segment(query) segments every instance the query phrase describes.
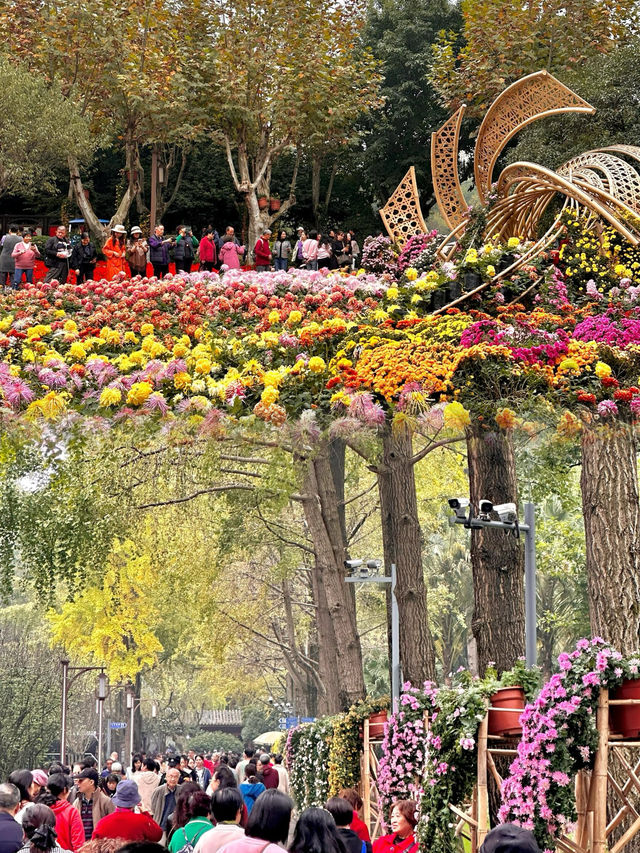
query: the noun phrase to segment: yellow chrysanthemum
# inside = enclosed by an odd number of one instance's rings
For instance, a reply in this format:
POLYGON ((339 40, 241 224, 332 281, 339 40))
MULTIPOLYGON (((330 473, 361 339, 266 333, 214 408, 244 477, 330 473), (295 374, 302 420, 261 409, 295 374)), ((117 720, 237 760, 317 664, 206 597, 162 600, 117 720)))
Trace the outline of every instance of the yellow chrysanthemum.
POLYGON ((405 270, 405 275, 408 281, 415 281, 418 277, 418 270, 412 267, 410 267, 405 270))
POLYGON ((87 353, 85 348, 83 344, 79 342, 74 342, 71 346, 69 350, 69 355, 73 360, 77 362, 83 361, 87 358, 87 353))
POLYGON ((280 322, 280 315, 278 311, 274 309, 274 310, 270 311, 269 315, 268 316, 269 321, 272 325, 280 322))
POLYGON ((398 288, 396 287, 389 287, 386 292, 386 297, 390 300, 394 300, 398 298, 399 292, 398 288))
POLYGON ((607 364, 601 361, 598 361, 595 366, 595 373, 597 377, 601 379, 607 377, 611 376, 612 372, 612 368, 607 364))
POLYGON ((195 372, 201 375, 206 375, 210 373, 212 364, 210 360, 206 358, 199 358, 195 365, 195 372))
POLYGON ((300 323, 302 319, 302 312, 295 310, 291 311, 287 320, 287 323, 292 326, 300 323))
POLYGON ((187 355, 189 351, 189 347, 185 346, 183 343, 179 342, 174 345, 173 350, 173 355, 177 358, 181 358, 187 355))
POLYGON ((102 390, 99 401, 100 406, 107 407, 118 405, 122 399, 122 394, 120 390, 116 388, 106 388, 102 390))
POLYGON ((320 373, 324 371, 326 367, 326 364, 323 358, 316 356, 314 356, 309 359, 308 366, 310 371, 314 373, 320 373))
POLYGON ((454 429, 462 429, 470 425, 470 414, 461 403, 455 401, 448 404, 444 409, 443 414, 445 427, 454 429))
POLYGON ((179 390, 183 389, 189 386, 191 381, 189 374, 183 371, 175 374, 173 378, 174 387, 179 390))
POLYGON ((140 334, 143 336, 153 335, 155 330, 153 325, 150 323, 145 323, 141 325, 140 334))
POLYGON ((520 241, 519 237, 514 236, 509 238, 507 244, 508 249, 513 249, 519 246, 520 242, 520 241))
POLYGON ((275 403, 279 397, 279 391, 273 387, 269 386, 263 389, 261 396, 261 401, 268 405, 275 403))
POLYGON ((133 384, 127 395, 127 404, 140 406, 146 401, 153 391, 153 387, 149 382, 141 381, 133 384))

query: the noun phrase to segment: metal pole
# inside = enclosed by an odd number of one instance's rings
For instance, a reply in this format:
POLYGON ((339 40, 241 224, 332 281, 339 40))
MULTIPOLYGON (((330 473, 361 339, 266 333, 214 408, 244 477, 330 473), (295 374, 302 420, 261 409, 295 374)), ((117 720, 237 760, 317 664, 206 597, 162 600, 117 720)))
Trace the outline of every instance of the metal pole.
POLYGON ((157 147, 154 143, 152 147, 151 170, 151 186, 150 209, 149 232, 149 236, 153 235, 157 216, 157 191, 158 169, 158 156, 157 147))
POLYGON ((391 592, 392 612, 391 617, 392 639, 392 704, 393 712, 397 713, 400 691, 400 659, 399 636, 399 613, 396 595, 396 566, 394 562, 391 565, 391 592))
POLYGON ((130 717, 130 730, 129 753, 129 767, 133 767, 134 741, 134 726, 135 704, 135 698, 134 694, 131 694, 132 704, 131 702, 130 717))
POLYGON ((61 659, 62 671, 62 694, 61 727, 60 750, 60 758, 62 766, 66 764, 66 738, 67 716, 67 701, 69 660, 61 659))
POLYGON ((103 735, 103 731, 104 699, 99 698, 98 701, 99 705, 98 714, 98 746, 97 750, 98 772, 100 772, 102 768, 102 755, 103 735))
POLYGON ((537 628, 536 605, 536 555, 535 532, 535 505, 528 501, 524 506, 524 519, 528 529, 525 530, 525 638, 526 664, 528 668, 535 666, 537 661, 537 628))

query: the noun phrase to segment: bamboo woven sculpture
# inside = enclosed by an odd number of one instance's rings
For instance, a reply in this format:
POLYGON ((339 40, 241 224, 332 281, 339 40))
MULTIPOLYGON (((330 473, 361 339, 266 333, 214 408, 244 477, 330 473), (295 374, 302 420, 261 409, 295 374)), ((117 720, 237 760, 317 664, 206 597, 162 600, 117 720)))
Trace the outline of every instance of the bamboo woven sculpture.
MULTIPOLYGON (((604 219, 634 246, 640 242, 640 175, 634 166, 640 163, 640 147, 620 144, 588 152, 572 159, 555 171, 527 162, 514 163, 503 170, 495 186, 496 196, 488 213, 485 234, 507 239, 513 235, 535 243, 517 264, 501 272, 496 278, 506 277, 552 243, 561 228, 559 213, 545 235, 539 236, 539 226, 545 212, 554 199, 561 198, 560 213, 568 206, 604 219)), ((547 72, 541 71, 522 78, 499 95, 489 109, 479 129, 474 152, 475 183, 482 204, 487 204, 491 191, 495 164, 508 141, 520 130, 540 118, 565 113, 593 114, 594 108, 547 72)), ((458 178, 458 152, 460 128, 465 109, 463 105, 432 137, 431 152, 432 178, 440 212, 452 231, 440 246, 439 255, 442 259, 450 257, 466 228, 468 209, 458 178)), ((427 232, 420 208, 414 172, 411 168, 381 213, 390 236, 401 245, 413 234, 427 232)))

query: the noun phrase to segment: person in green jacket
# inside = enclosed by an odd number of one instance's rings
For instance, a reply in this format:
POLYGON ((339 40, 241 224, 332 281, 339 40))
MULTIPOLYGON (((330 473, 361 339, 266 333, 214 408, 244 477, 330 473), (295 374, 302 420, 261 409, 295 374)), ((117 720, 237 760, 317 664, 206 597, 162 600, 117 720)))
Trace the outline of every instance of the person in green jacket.
POLYGON ((173 830, 168 845, 169 853, 177 853, 188 844, 195 848, 197 841, 206 833, 214 828, 208 817, 211 806, 211 797, 199 789, 188 793, 184 803, 180 803, 181 798, 179 794, 176 804, 176 819, 179 819, 179 814, 182 810, 181 805, 185 808, 186 824, 173 830))

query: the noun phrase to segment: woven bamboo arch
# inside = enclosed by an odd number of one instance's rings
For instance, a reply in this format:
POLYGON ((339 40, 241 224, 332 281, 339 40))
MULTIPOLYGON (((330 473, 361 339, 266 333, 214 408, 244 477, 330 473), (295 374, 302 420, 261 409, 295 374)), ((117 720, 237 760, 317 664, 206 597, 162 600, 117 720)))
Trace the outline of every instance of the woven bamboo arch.
POLYGON ((481 202, 485 204, 490 189, 493 169, 500 154, 509 140, 518 132, 531 123, 544 117, 567 112, 593 114, 595 109, 549 73, 544 70, 527 76, 514 83, 498 96, 489 109, 479 129, 475 149, 474 162, 475 182, 481 202))

